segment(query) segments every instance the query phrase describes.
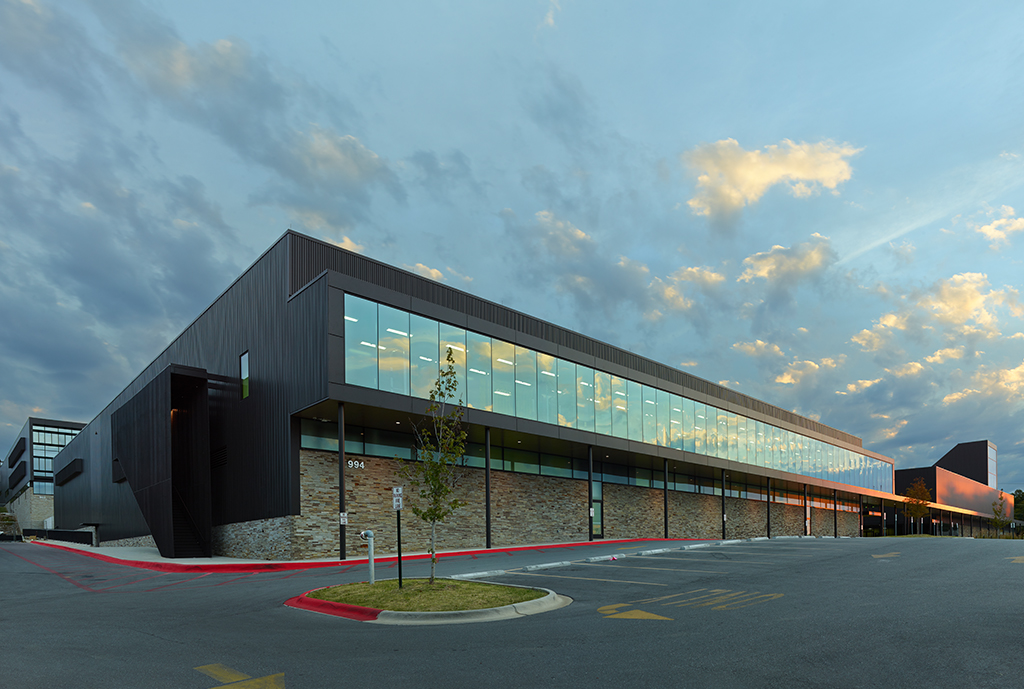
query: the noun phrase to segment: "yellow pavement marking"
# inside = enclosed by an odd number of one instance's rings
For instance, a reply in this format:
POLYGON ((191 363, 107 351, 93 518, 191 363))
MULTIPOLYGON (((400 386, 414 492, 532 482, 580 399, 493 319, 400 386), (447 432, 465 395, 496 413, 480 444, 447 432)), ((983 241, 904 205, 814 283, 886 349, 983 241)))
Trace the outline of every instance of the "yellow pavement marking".
POLYGON ((665 620, 673 620, 670 618, 638 610, 632 610, 607 616, 606 619, 616 618, 621 619, 642 619, 665 620))
POLYGON ((237 671, 222 664, 216 663, 193 668, 196 670, 224 684, 252 678, 251 676, 237 671))
POLYGON ((218 663, 193 668, 222 683, 222 686, 228 686, 239 689, 285 689, 284 672, 259 678, 255 678, 218 663))
POLYGON ((1017 557, 1005 558, 1006 559, 1010 559, 1013 563, 1024 564, 1024 556, 1015 556, 1017 557))
POLYGON ((694 570, 674 568, 649 567, 622 565, 612 565, 600 563, 589 563, 582 562, 573 564, 608 568, 652 570, 663 571, 684 572, 707 573, 729 573, 724 571, 702 570, 694 570))
POLYGON ((785 594, 767 594, 759 592, 734 591, 725 589, 710 589, 702 588, 679 594, 657 598, 642 600, 636 603, 647 603, 660 602, 664 605, 670 605, 678 607, 704 607, 713 606, 713 610, 737 609, 783 597, 785 594), (670 600, 679 596, 699 594, 683 600, 670 600))
POLYGON ((619 608, 628 607, 632 604, 624 603, 622 604, 616 604, 605 606, 598 608, 598 613, 606 616, 606 618, 633 619, 647 619, 670 620, 673 619, 640 610, 632 610, 621 612, 617 612, 619 608))
POLYGON ((901 553, 899 552, 890 552, 892 553, 872 555, 872 557, 876 559, 883 558, 898 557, 901 553))
POLYGON ((660 583, 644 582, 624 580, 618 580, 595 578, 567 576, 565 575, 551 575, 520 572, 508 572, 508 573, 526 576, 549 577, 579 580, 596 581, 616 583, 624 583, 659 586, 668 586, 668 584, 660 583))

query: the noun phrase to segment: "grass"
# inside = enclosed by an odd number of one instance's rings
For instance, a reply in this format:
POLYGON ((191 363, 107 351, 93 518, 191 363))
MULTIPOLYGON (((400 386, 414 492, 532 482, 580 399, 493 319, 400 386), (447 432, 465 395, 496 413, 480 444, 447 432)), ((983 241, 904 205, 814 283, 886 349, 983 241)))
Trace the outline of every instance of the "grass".
POLYGON ((403 579, 403 588, 399 590, 397 579, 388 579, 371 585, 364 582, 330 587, 312 592, 308 597, 392 611, 461 611, 497 607, 537 599, 547 594, 543 591, 535 589, 504 586, 479 582, 436 579, 432 586, 427 579, 403 579))

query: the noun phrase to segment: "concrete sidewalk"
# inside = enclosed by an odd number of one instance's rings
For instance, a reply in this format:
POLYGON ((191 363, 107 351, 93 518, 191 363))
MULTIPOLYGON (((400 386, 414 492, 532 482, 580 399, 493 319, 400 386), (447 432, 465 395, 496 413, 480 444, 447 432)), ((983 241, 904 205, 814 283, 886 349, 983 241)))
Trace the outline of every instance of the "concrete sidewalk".
MULTIPOLYGON (((104 546, 97 547, 74 543, 45 540, 28 541, 37 545, 75 552, 107 562, 156 571, 185 572, 245 572, 304 569, 360 565, 369 562, 367 557, 349 558, 343 560, 332 558, 301 560, 261 560, 215 556, 208 558, 163 558, 156 547, 104 546)), ((598 551, 621 549, 622 544, 635 544, 638 548, 654 544, 679 545, 696 542, 689 540, 665 539, 627 539, 556 543, 547 543, 485 549, 439 551, 437 555, 439 560, 462 557, 470 557, 535 550, 586 548, 598 551)), ((402 553, 403 562, 429 559, 429 553, 424 552, 402 553)), ((397 554, 389 553, 374 557, 376 563, 388 564, 397 560, 397 554)))

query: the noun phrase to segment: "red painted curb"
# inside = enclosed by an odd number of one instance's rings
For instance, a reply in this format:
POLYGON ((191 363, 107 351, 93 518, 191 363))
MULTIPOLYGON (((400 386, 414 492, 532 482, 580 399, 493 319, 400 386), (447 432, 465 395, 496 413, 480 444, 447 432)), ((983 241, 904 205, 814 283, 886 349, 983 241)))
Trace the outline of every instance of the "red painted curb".
MULTIPOLYGON (((367 558, 320 562, 297 561, 293 562, 214 564, 187 564, 161 561, 157 562, 128 560, 43 541, 29 541, 35 544, 75 553, 110 563, 154 571, 167 572, 199 572, 244 573, 271 571, 285 571, 332 567, 354 566, 369 563, 367 558)), ((536 550, 540 551, 558 548, 567 548, 593 545, 658 541, 686 541, 703 539, 668 539, 640 538, 566 543, 532 546, 523 546, 446 552, 437 554, 438 559, 454 557, 536 550)), ((397 556, 375 557, 375 564, 389 564, 397 561, 397 556)), ((429 559, 429 554, 403 556, 403 562, 429 559)))
POLYGON ((289 607, 297 608, 359 621, 375 621, 382 610, 373 608, 309 598, 307 594, 319 589, 314 590, 287 600, 284 604, 289 607))

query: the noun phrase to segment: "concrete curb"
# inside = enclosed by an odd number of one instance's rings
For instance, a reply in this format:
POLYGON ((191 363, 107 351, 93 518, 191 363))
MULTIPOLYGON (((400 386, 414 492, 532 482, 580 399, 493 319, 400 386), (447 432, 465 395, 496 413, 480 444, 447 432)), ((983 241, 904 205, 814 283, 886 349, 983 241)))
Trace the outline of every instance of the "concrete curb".
POLYGON ((372 623, 391 625, 408 625, 415 626, 445 624, 455 624, 509 620, 559 609, 573 603, 572 599, 547 589, 538 589, 548 592, 545 596, 534 600, 493 608, 475 610, 444 612, 414 612, 382 611, 375 620, 367 620, 372 623))
POLYGON ((534 571, 547 569, 567 566, 571 566, 572 563, 568 561, 563 561, 559 562, 554 562, 535 565, 529 565, 522 567, 523 571, 534 571))
POLYGON ((483 622, 513 619, 559 609, 573 603, 572 599, 545 588, 533 587, 502 583, 496 585, 545 591, 547 595, 533 600, 494 608, 460 611, 432 612, 410 612, 382 610, 309 598, 307 594, 319 589, 315 589, 285 601, 286 606, 357 621, 393 625, 409 625, 413 626, 483 622))
POLYGON ((447 578, 458 580, 468 580, 486 577, 491 577, 502 576, 506 574, 506 570, 489 570, 491 571, 486 571, 463 574, 453 575, 447 578))

